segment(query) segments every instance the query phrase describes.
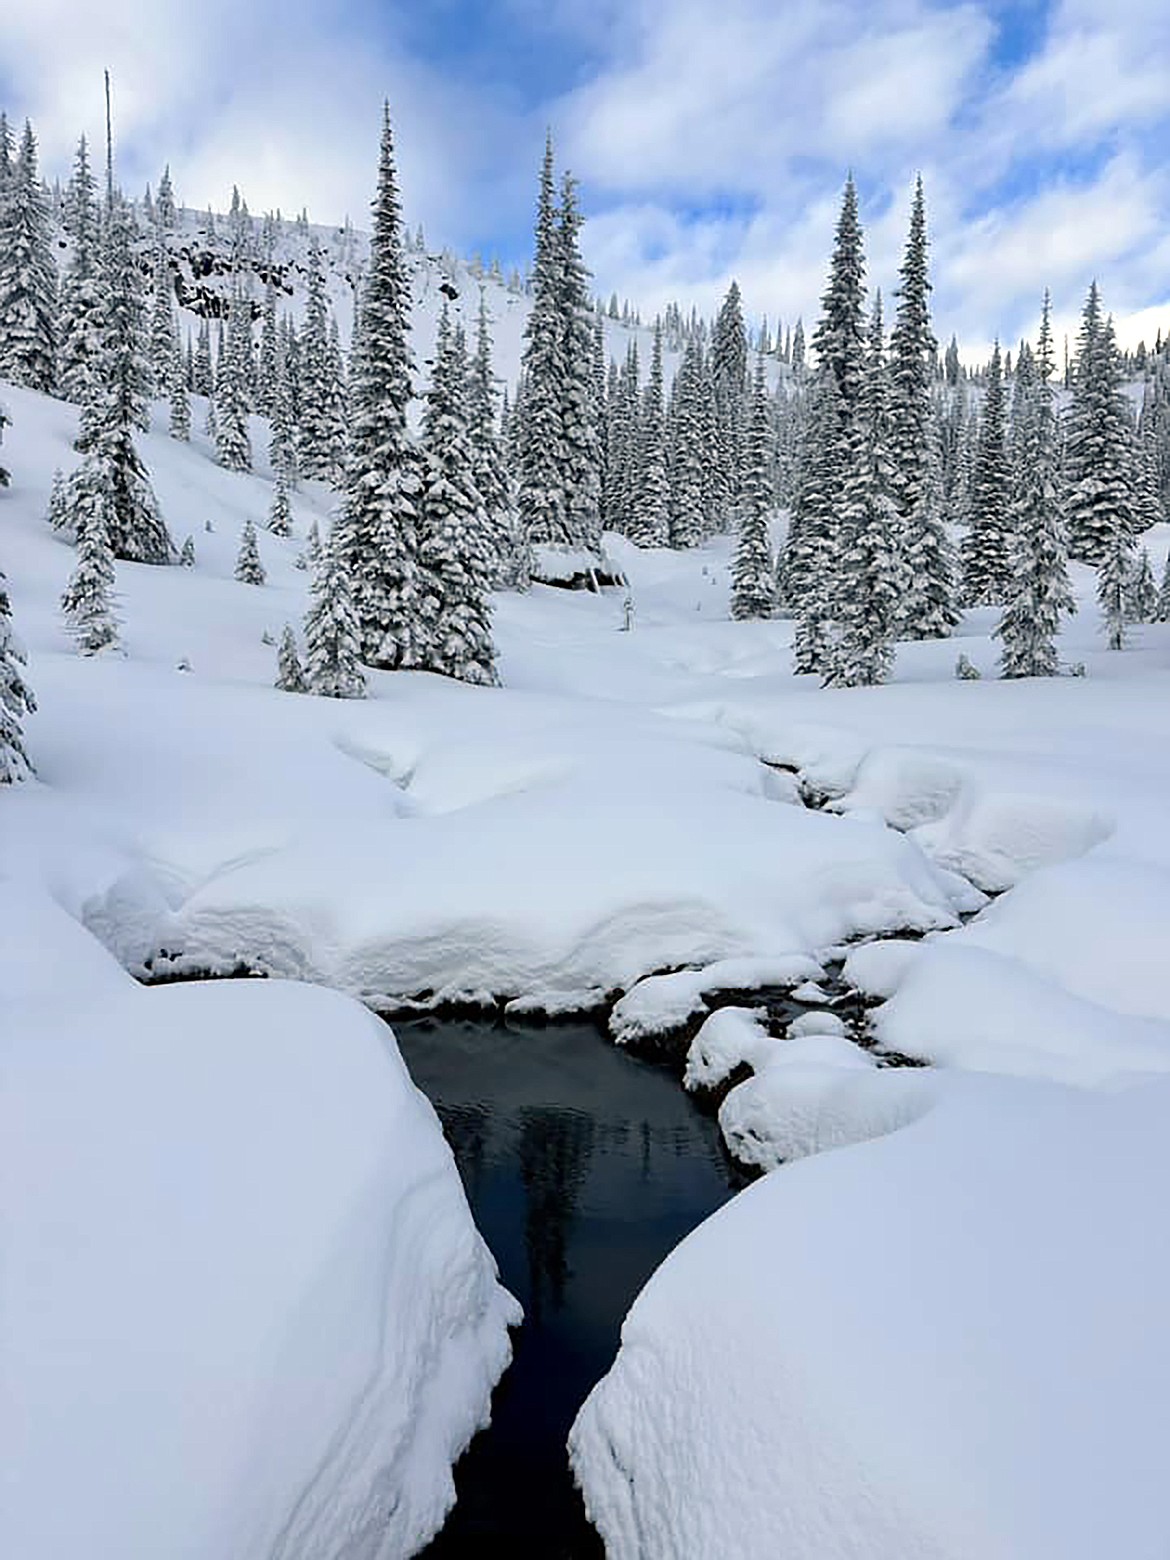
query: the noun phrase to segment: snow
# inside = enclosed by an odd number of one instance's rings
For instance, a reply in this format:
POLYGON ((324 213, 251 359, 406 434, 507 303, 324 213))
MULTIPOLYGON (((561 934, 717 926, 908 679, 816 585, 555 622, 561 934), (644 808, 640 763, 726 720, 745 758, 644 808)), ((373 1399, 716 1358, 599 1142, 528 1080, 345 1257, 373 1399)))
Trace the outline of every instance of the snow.
POLYGON ((0 1201, 3 1236, 5 1553, 36 1560, 85 1553, 137 1557, 290 1556, 411 1553, 435 1531, 454 1498, 449 1465, 486 1416, 490 1390, 510 1356, 507 1328, 519 1310, 497 1283, 494 1262, 474 1230, 452 1159, 430 1106, 411 1084, 388 1030, 349 1000, 319 989, 273 982, 211 982, 144 991, 45 893, 0 883, 0 987, 2 991, 5 1173, 0 1201))
MULTIPOLYGON (((1170 1012, 1159 968, 1170 919, 1170 625, 1149 625, 1121 655, 1104 650, 1091 609, 1067 627, 1060 651, 1088 674, 1044 683, 955 680, 959 652, 992 673, 991 613, 969 613, 954 641, 902 645, 888 687, 825 692, 788 672, 789 622, 728 622, 726 538, 684 555, 606 538, 626 588, 590 593, 543 587, 495 598, 502 688, 472 689, 430 675, 371 673, 368 701, 338 702, 275 692, 275 640, 303 617, 307 579, 294 563, 333 495, 311 483, 292 494, 293 536, 266 532, 271 480, 216 468, 204 441, 141 440, 173 537, 194 536, 193 569, 117 568, 124 656, 76 656, 56 609, 74 554, 42 522, 52 471, 73 464, 71 409, 7 386, 3 565, 40 709, 25 728, 39 777, 2 795, 6 1101, 20 1174, 5 1181, 4 1369, 17 1403, 5 1553, 175 1556, 330 1553, 383 1525, 386 1555, 406 1555, 442 1516, 452 1458, 485 1413, 513 1313, 474 1234, 434 1117, 407 1082, 387 1031, 339 992, 379 1005, 505 999, 511 1011, 569 1012, 613 997, 616 1036, 648 1035, 703 1017, 713 995, 778 983, 817 1009, 774 1038, 751 1007, 709 1013, 690 1049, 689 1082, 716 1089, 747 1067, 720 1110, 734 1152, 770 1172, 668 1258, 630 1314, 621 1351, 574 1432, 575 1465, 613 1556, 973 1557, 1155 1555, 1163 1529, 1158 1411, 1167 1380, 1165 1242, 1147 1210, 1170 1144, 1170 1012), (848 1040, 820 984, 837 958, 879 1045, 935 1066, 900 1070, 848 1040), (276 978, 142 989, 129 977, 242 968, 276 978), (255 523, 266 585, 231 579, 242 527, 255 523)), ((419 342, 437 313, 433 286, 419 306, 419 342)), ((516 298, 504 336, 518 345, 524 304, 516 298)))

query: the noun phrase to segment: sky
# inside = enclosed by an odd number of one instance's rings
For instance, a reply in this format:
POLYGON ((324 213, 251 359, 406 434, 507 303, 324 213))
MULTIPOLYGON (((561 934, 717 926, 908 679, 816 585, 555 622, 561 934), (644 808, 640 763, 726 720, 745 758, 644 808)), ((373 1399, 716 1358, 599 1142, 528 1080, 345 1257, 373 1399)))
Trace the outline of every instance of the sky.
POLYGON ((1044 287, 1051 289, 1058 332, 1073 331, 1087 285, 1095 278, 1127 344, 1170 328, 1170 78, 1170 4, 1165 0, 489 0, 161 0, 0 0, 0 107, 34 120, 47 173, 64 175, 79 132, 102 139, 102 67, 113 72, 119 175, 136 192, 169 164, 180 201, 224 210, 237 183, 253 212, 307 208, 313 221, 364 224, 374 180, 382 99, 391 101, 407 220, 424 225, 429 245, 524 265, 529 255, 536 180, 546 130, 552 129, 559 166, 576 175, 587 220, 582 241, 598 294, 628 297, 648 318, 672 299, 711 313, 735 276, 752 319, 815 321, 844 179, 851 169, 859 185, 870 281, 888 296, 895 282, 916 173, 925 180, 937 334, 977 360, 996 336, 1008 343, 1034 333, 1044 287))

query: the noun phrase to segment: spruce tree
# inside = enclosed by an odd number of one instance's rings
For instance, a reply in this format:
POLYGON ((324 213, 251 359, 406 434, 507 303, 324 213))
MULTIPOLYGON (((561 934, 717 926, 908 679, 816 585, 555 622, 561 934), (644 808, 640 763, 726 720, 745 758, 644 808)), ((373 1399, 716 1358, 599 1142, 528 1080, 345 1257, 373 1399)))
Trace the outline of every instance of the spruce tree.
POLYGON ((307 693, 309 689, 299 657, 295 635, 291 625, 286 624, 283 630, 278 653, 278 672, 275 686, 280 690, 295 693, 307 693))
POLYGON ((148 338, 148 351, 154 394, 159 397, 169 393, 172 360, 177 346, 177 333, 174 318, 174 287, 168 250, 159 231, 156 237, 153 276, 153 287, 148 338))
POLYGON ((660 320, 655 326, 650 372, 642 399, 637 442, 637 471, 634 501, 625 532, 630 540, 643 547, 666 546, 669 540, 669 492, 667 484, 663 387, 662 330, 660 320))
POLYGON ((32 390, 52 393, 56 382, 57 320, 57 279, 51 241, 49 212, 38 171, 36 142, 30 122, 26 121, 17 157, 6 183, 0 211, 0 376, 32 390))
POLYGON ((772 496, 769 471, 770 420, 762 354, 757 360, 745 450, 745 460, 739 509, 739 530, 732 570, 731 615, 737 620, 771 618, 775 607, 775 580, 768 525, 772 496))
POLYGON ((271 418, 279 390, 279 364, 280 352, 275 293, 274 264, 270 247, 268 255, 260 340, 260 351, 256 384, 255 404, 257 412, 271 418))
POLYGON ((747 339, 738 284, 733 280, 724 299, 712 333, 710 356, 710 377, 717 437, 710 448, 712 495, 711 519, 715 529, 724 530, 733 524, 739 491, 745 398, 747 389, 747 339))
POLYGON ((168 388, 169 400, 169 432, 171 437, 184 442, 190 439, 191 413, 187 387, 184 355, 176 338, 172 351, 169 372, 168 388))
POLYGON ((996 341, 991 361, 982 412, 969 507, 969 528, 962 544, 963 598, 967 606, 1000 605, 1008 599, 1012 588, 1010 510, 1011 492, 1001 354, 996 341))
POLYGON ((675 415, 670 478, 670 544, 677 548, 690 548, 702 542, 706 528, 704 504, 706 453, 703 446, 704 409, 702 403, 704 381, 701 344, 693 334, 688 338, 676 379, 675 415))
POLYGON ((234 577, 238 582, 258 586, 266 584, 266 574, 260 558, 256 532, 250 516, 245 521, 241 534, 240 545, 234 569, 234 577))
POLYGON ((267 528, 271 534, 286 538, 292 531, 292 516, 286 481, 279 470, 274 477, 273 494, 268 517, 267 528))
POLYGON ((188 568, 194 567, 196 559, 193 537, 189 534, 182 546, 179 559, 180 566, 188 568))
POLYGON ((1147 549, 1143 546, 1138 552, 1127 586, 1126 601, 1126 616, 1131 623, 1140 624, 1157 621, 1159 601, 1159 590, 1154 578, 1150 557, 1147 549))
POLYGON ((873 307, 860 412, 851 435, 861 446, 856 458, 845 460, 846 484, 838 509, 840 583, 836 601, 839 633, 823 665, 826 684, 837 686, 873 685, 887 680, 893 661, 893 641, 901 607, 902 577, 899 554, 899 518, 896 501, 897 472, 892 457, 891 385, 885 358, 880 292, 873 307))
POLYGON ((229 311, 227 340, 215 389, 215 440, 217 460, 230 471, 251 471, 252 461, 248 419, 250 407, 247 380, 247 363, 251 353, 251 302, 244 294, 237 274, 233 280, 229 311))
POLYGON ((1121 650, 1124 646, 1128 615, 1129 588, 1135 564, 1133 537, 1121 510, 1114 508, 1108 511, 1110 518, 1109 530, 1102 535, 1101 527, 1095 527, 1096 544, 1105 550, 1099 555, 1097 598, 1102 617, 1102 624, 1110 650, 1121 650))
POLYGON ((213 394, 214 380, 212 364, 209 320, 204 316, 200 322, 193 359, 192 386, 193 393, 209 397, 213 394))
POLYGON ((343 519, 347 561, 351 569, 363 657, 371 665, 393 668, 416 664, 419 632, 418 567, 418 505, 421 457, 408 429, 407 412, 411 398, 410 309, 409 274, 402 247, 401 215, 388 106, 384 115, 369 260, 351 355, 351 421, 343 519))
POLYGON ((350 589, 350 572, 337 529, 320 549, 310 589, 310 602, 305 621, 306 664, 305 677, 310 693, 337 698, 365 697, 365 680, 360 661, 360 631, 350 589))
POLYGON ((571 546, 593 553, 600 560, 601 535, 598 436, 592 366, 592 319, 588 288, 589 274, 580 255, 579 237, 582 219, 577 202, 575 181, 566 173, 562 182, 558 238, 558 296, 561 336, 560 432, 563 463, 565 518, 571 546))
POLYGON ((86 401, 101 339, 100 221, 95 182, 90 166, 86 139, 83 134, 78 145, 74 169, 65 197, 66 227, 73 245, 62 277, 59 316, 58 389, 66 399, 82 406, 86 401))
POLYGON ((22 647, 13 633, 10 602, 4 573, 0 570, 0 784, 15 783, 34 772, 24 745, 23 720, 25 715, 36 711, 36 700, 23 674, 26 658, 22 647))
POLYGON ((446 305, 440 319, 434 368, 423 421, 423 480, 421 493, 419 559, 426 660, 422 663, 429 669, 470 682, 492 685, 496 680, 488 594, 496 563, 495 547, 488 531, 481 495, 475 485, 465 409, 466 361, 461 335, 451 330, 446 305))
POLYGON ((338 381, 338 364, 330 345, 330 328, 321 253, 315 243, 309 250, 306 315, 300 338, 300 415, 297 427, 297 456, 299 472, 304 476, 335 483, 340 479, 344 458, 344 427, 340 412, 341 388, 338 381))
POLYGON ((466 391, 468 434, 472 452, 472 476, 483 506, 487 534, 494 560, 490 578, 493 586, 514 581, 516 548, 511 519, 511 503, 502 442, 497 426, 495 381, 492 373, 491 340, 485 292, 481 287, 477 320, 476 351, 469 368, 466 391))
POLYGON ((118 626, 113 607, 114 561, 107 532, 107 517, 111 510, 106 474, 99 464, 86 460, 80 468, 70 494, 74 527, 77 539, 76 564, 60 603, 68 626, 82 654, 91 656, 118 644, 118 626))
POLYGON ((919 639, 947 637, 957 623, 953 552, 944 524, 937 464, 936 421, 931 396, 931 381, 937 345, 930 321, 928 251, 922 177, 917 178, 906 249, 900 270, 896 313, 890 340, 889 454, 892 465, 892 493, 898 518, 889 539, 894 551, 893 562, 901 577, 899 624, 908 637, 919 639))
POLYGON ((1111 319, 1102 319, 1098 289, 1094 281, 1087 298, 1078 343, 1078 356, 1065 439, 1065 476, 1070 553, 1090 565, 1110 559, 1110 568, 1117 567, 1118 549, 1116 534, 1119 527, 1133 534, 1135 526, 1133 441, 1127 403, 1121 388, 1121 365, 1111 319))
POLYGON ((146 470, 136 448, 134 434, 148 429, 147 396, 149 381, 143 342, 143 307, 140 276, 133 253, 133 217, 120 195, 112 194, 105 213, 102 253, 101 336, 88 398, 82 409, 77 446, 85 458, 68 481, 71 509, 100 503, 106 538, 115 557, 158 565, 171 562, 175 554, 146 470))
POLYGON ((1019 408, 1018 446, 1010 520, 1010 584, 1005 611, 994 633, 1001 641, 1001 666, 1004 677, 1052 676, 1058 672, 1056 641, 1061 617, 1076 610, 1065 563, 1067 548, 1060 494, 1059 437, 1052 377, 1054 369, 1050 322, 1050 302, 1046 293, 1031 389, 1019 408))
POLYGON ((796 621, 793 643, 794 669, 798 674, 818 671, 828 642, 831 611, 829 580, 834 561, 835 519, 834 508, 840 481, 840 424, 836 378, 827 367, 819 370, 810 389, 809 410, 799 455, 795 491, 788 531, 777 572, 778 602, 796 621))
POLYGON ((168 163, 160 180, 158 192, 155 203, 155 220, 160 233, 165 237, 171 234, 177 226, 177 214, 170 171, 168 163))

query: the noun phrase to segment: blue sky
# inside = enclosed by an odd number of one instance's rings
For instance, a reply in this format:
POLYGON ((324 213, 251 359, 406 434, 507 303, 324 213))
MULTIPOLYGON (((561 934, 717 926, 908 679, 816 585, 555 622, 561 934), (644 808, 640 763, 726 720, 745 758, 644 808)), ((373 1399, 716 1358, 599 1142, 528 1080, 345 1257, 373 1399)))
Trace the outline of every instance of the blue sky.
POLYGON ((307 206, 315 220, 363 219, 372 185, 380 99, 390 96, 409 219, 424 222, 430 242, 522 262, 528 252, 535 177, 546 125, 553 128, 559 159, 579 176, 588 220, 583 241, 601 293, 615 289, 650 312, 672 298, 712 309, 735 274, 754 316, 815 316, 842 181, 851 166, 861 187, 872 281, 893 286, 915 172, 924 174, 932 235, 937 329, 978 351, 995 333, 1010 341, 1033 327, 1043 287, 1051 287, 1061 323, 1070 323, 1094 275, 1129 338, 1170 324, 1170 173, 1161 149, 1170 143, 1170 5, 1160 0, 503 0, 254 0, 243 13, 234 1, 122 0, 10 0, 0 50, 0 103, 35 119, 49 170, 63 170, 79 130, 100 131, 101 66, 114 72, 123 179, 138 188, 169 159, 181 199, 223 207, 235 181, 254 210, 307 206))

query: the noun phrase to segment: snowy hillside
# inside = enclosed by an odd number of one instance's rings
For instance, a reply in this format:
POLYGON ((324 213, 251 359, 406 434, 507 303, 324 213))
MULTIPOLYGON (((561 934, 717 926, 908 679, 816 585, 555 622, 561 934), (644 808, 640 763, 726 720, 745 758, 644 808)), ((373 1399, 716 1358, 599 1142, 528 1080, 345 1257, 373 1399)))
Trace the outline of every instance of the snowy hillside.
MULTIPOLYGON (((554 1011, 613 1003, 615 1032, 646 1035, 703 1017, 722 991, 799 984, 813 1019, 787 1039, 726 1007, 693 1037, 692 1080, 737 1077, 719 1119, 741 1158, 778 1170, 701 1228, 666 1262, 630 1315, 617 1363, 581 1411, 572 1450, 590 1511, 615 1558, 784 1553, 795 1560, 1155 1556, 1163 1533, 1164 1443, 1150 1417, 1170 1386, 1170 1249, 1148 1208, 1170 1138, 1170 1009, 1159 970, 1170 921, 1170 625, 1142 626, 1122 653, 1105 650, 1085 569, 1060 655, 1087 676, 999 683, 990 609, 968 612, 955 639, 902 645, 889 686, 827 691, 789 673, 792 624, 728 619, 728 540, 681 552, 607 540, 631 580, 632 626, 619 593, 508 592, 493 599, 502 687, 480 689, 421 672, 370 672, 365 702, 277 693, 274 643, 307 604, 299 556, 334 495, 310 482, 293 495, 293 535, 269 535, 270 474, 223 471, 198 432, 189 446, 155 431, 140 442, 172 535, 194 539, 192 568, 117 565, 124 654, 78 657, 57 609, 75 554, 44 520, 53 470, 73 465, 74 408, 8 384, 2 560, 40 709, 24 723, 37 778, 2 791, 5 1047, 16 1174, 5 1178, 5 1367, 22 1412, 7 1424, 4 1552, 44 1560, 87 1550, 142 1560, 332 1554, 409 1555, 450 1503, 449 1464, 484 1414, 514 1314, 472 1226, 433 1114, 409 1086, 393 1046, 344 992, 378 1006, 492 999, 554 1011), (232 578, 246 519, 258 527, 264 586, 232 578), (129 980, 244 971, 270 980, 143 989, 129 980), (870 1002, 862 1028, 835 1015, 833 981, 870 1002), (881 1066, 859 1039, 932 1068, 881 1066), (960 651, 986 675, 956 681, 960 651)), ((426 262, 416 330, 430 330, 442 269, 426 262)), ((517 344, 525 303, 499 292, 517 344)), ((1159 568, 1170 538, 1162 526, 1147 536, 1159 568)))

